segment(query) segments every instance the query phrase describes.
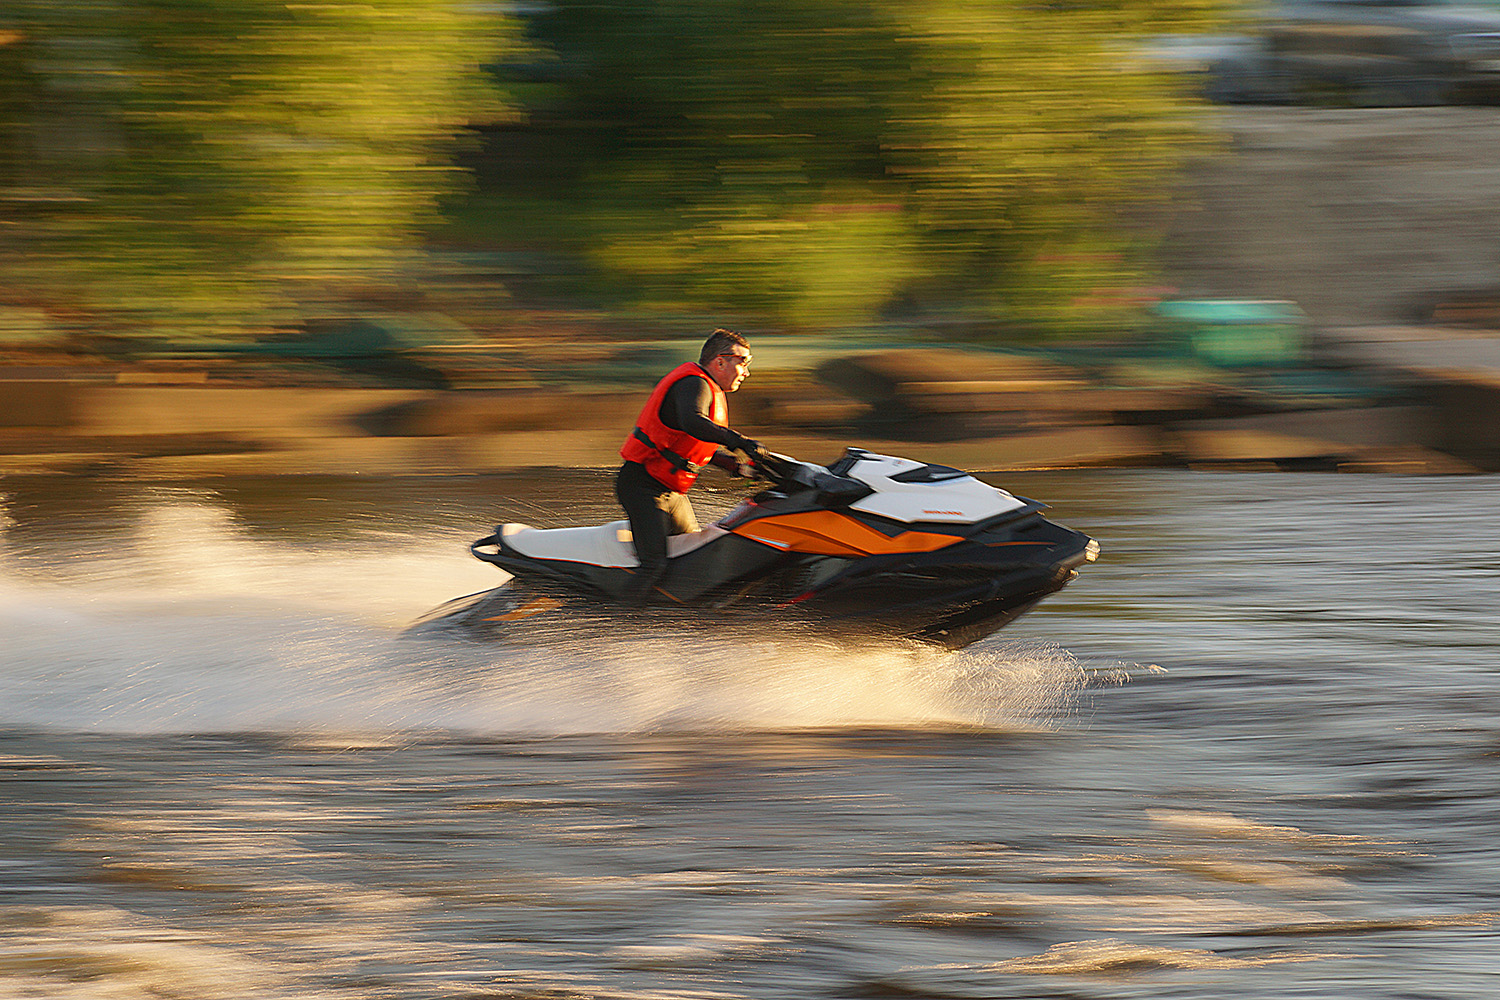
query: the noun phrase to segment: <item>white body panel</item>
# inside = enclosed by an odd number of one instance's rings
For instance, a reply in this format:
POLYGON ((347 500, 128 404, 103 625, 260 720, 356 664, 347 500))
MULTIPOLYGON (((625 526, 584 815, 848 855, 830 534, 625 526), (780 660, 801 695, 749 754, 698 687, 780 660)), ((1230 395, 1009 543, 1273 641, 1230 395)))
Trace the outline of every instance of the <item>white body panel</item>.
POLYGON ((1024 502, 1010 494, 963 473, 923 482, 900 482, 890 477, 923 469, 925 464, 901 458, 865 453, 847 475, 872 487, 876 492, 849 505, 853 509, 903 522, 972 523, 1025 506, 1024 502))
MULTIPOLYGON (((502 527, 501 532, 509 546, 521 554, 535 558, 556 559, 614 568, 630 568, 638 565, 628 521, 618 520, 604 525, 550 529, 536 529, 523 524, 509 523, 502 527)), ((680 556, 726 534, 722 529, 710 525, 697 532, 668 537, 668 558, 680 556)))
MULTIPOLYGON (((926 469, 927 465, 909 459, 865 453, 847 474, 875 490, 848 507, 901 522, 973 523, 1025 506, 1024 501, 957 470, 945 470, 924 481, 902 482, 891 477, 926 469)), ((627 520, 618 520, 601 525, 537 530, 525 524, 509 523, 500 528, 507 544, 520 554, 536 558, 562 560, 614 568, 630 568, 638 565, 627 520)), ((728 533, 723 529, 711 524, 697 532, 668 538, 668 558, 684 555, 728 533)))

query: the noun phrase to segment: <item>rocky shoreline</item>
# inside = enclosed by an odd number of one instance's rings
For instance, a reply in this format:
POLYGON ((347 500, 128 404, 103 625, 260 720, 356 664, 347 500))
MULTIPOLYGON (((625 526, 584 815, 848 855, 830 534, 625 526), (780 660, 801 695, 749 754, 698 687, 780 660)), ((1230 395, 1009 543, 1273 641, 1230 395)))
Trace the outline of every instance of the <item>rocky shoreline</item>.
MULTIPOLYGON (((1363 389, 1308 397, 1292 383, 1265 384, 1204 376, 1153 385, 1101 384, 1082 368, 982 352, 935 348, 857 352, 828 359, 815 369, 759 368, 733 402, 736 425, 781 452, 826 462, 850 445, 986 472, 1109 466, 1132 466, 1446 474, 1500 471, 1500 338, 1474 331, 1387 327, 1324 331, 1317 340, 1324 372, 1363 389)), ((647 387, 450 389, 254 384, 208 366, 139 365, 126 367, 0 369, 0 475, 87 474, 153 479, 183 479, 231 475, 464 475, 537 467, 609 467, 647 387)))

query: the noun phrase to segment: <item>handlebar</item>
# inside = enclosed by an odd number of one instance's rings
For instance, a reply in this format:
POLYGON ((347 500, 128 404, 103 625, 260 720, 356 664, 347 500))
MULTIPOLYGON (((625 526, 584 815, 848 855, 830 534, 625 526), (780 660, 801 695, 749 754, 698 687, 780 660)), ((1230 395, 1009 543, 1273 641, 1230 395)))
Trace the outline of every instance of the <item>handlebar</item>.
POLYGON ((820 501, 831 506, 849 504, 873 491, 870 487, 861 481, 829 472, 826 468, 774 452, 763 451, 754 463, 758 473, 775 487, 785 491, 806 490, 818 490, 820 501))

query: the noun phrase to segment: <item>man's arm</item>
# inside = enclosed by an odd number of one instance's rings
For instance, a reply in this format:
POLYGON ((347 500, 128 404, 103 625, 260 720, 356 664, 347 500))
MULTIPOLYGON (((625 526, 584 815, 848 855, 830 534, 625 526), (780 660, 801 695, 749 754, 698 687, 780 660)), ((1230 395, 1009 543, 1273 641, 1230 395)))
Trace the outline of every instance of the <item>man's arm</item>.
POLYGON ((705 380, 695 377, 680 378, 668 391, 661 405, 659 416, 666 425, 685 432, 702 441, 709 441, 730 449, 744 449, 756 443, 731 429, 713 422, 709 415, 713 398, 712 388, 705 380))

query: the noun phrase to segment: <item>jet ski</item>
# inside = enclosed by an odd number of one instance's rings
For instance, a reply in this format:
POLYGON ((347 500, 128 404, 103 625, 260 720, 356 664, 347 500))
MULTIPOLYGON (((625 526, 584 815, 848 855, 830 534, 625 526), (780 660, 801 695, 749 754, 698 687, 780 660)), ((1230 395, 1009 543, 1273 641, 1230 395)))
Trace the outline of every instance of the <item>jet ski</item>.
POLYGON ((1079 567, 1096 559, 1100 548, 1093 538, 1043 518, 1044 504, 999 490, 958 469, 851 448, 826 468, 773 453, 763 455, 755 470, 769 485, 702 530, 669 538, 669 565, 646 608, 624 604, 637 563, 627 520, 594 526, 541 529, 510 522, 470 545, 472 555, 513 575, 505 585, 441 605, 413 626, 414 634, 455 633, 470 639, 504 638, 518 628, 586 622, 652 623, 664 613, 716 622, 777 622, 831 636, 911 639, 958 650, 1000 629, 1076 578, 1079 567))

